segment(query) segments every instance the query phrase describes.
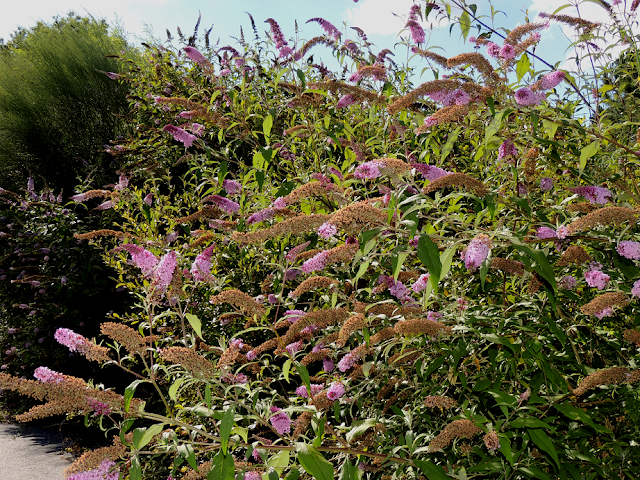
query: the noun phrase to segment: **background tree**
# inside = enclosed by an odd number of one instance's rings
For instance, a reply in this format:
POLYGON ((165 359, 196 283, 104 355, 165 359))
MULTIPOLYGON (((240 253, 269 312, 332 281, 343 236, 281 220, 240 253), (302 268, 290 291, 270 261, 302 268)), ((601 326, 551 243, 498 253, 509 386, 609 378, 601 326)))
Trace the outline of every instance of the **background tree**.
POLYGON ((45 177, 50 188, 63 188, 70 194, 78 176, 94 171, 94 179, 98 182, 111 180, 116 166, 111 155, 104 151, 103 145, 126 131, 124 116, 127 111, 126 93, 127 87, 103 72, 121 73, 123 65, 112 56, 134 54, 122 34, 109 28, 105 21, 82 17, 70 12, 66 18, 57 17, 49 24, 41 22, 29 30, 21 28, 13 34, 9 42, 0 46, 0 186, 13 189, 18 184, 24 184, 29 175, 45 177))

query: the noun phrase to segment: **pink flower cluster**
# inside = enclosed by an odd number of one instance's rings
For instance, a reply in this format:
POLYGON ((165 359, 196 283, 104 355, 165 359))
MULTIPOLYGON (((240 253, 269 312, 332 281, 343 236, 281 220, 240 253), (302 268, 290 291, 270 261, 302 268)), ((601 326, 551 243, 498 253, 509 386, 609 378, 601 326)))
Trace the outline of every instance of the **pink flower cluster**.
POLYGON ((177 255, 175 251, 170 251, 161 258, 154 273, 154 281, 157 291, 164 292, 172 281, 173 274, 177 266, 177 255))
POLYGON ((561 71, 554 71, 549 73, 548 73, 541 79, 540 84, 540 88, 543 90, 548 90, 554 88, 558 85, 564 80, 566 76, 565 72, 561 71))
POLYGON ((183 143, 187 147, 191 147, 193 143, 197 137, 189 133, 183 129, 170 124, 167 124, 163 129, 164 132, 168 132, 173 136, 175 140, 183 143))
POLYGON ((461 89, 456 89, 454 90, 443 90, 435 92, 429 93, 427 95, 430 99, 437 103, 441 103, 445 106, 458 105, 466 105, 471 101, 471 97, 468 93, 461 89))
POLYGON ((539 105, 542 101, 546 99, 546 95, 542 92, 535 93, 528 87, 522 87, 515 92, 515 98, 517 104, 525 106, 539 105))
POLYGON ((429 281, 430 275, 429 273, 425 274, 422 274, 414 283, 411 288, 415 293, 419 293, 423 291, 427 286, 429 281))
POLYGON ((87 403, 92 409, 94 413, 94 417, 95 416, 109 415, 112 411, 111 407, 107 404, 93 398, 87 397, 86 399, 87 403))
POLYGON ((617 245, 616 249, 620 255, 626 258, 633 260, 640 260, 640 243, 632 241, 622 241, 617 245))
POLYGON ((343 384, 339 382, 334 382, 327 391, 327 398, 333 401, 337 400, 345 394, 346 390, 343 384))
POLYGON ((351 369, 360 358, 360 355, 354 350, 345 355, 338 363, 338 369, 343 373, 351 369))
POLYGON ((283 411, 279 407, 273 406, 270 409, 271 412, 276 414, 270 417, 269 420, 271 424, 274 428, 280 435, 289 434, 291 427, 291 420, 289 416, 283 411))
MULTIPOLYGON (((310 384, 311 390, 311 397, 315 396, 323 390, 324 386, 323 384, 310 384)), ((309 398, 309 393, 305 385, 302 385, 296 389, 296 394, 304 398, 309 398)))
POLYGON ((246 223, 249 225, 257 224, 270 219, 276 215, 276 209, 269 207, 254 213, 247 218, 246 223))
POLYGON ((483 235, 479 235, 472 240, 461 256, 465 263, 465 266, 468 270, 473 271, 482 265, 482 264, 486 259, 490 251, 490 247, 491 243, 489 237, 483 235))
POLYGON ((67 477, 67 480, 118 480, 120 476, 120 472, 115 462, 109 459, 104 459, 97 469, 85 471, 67 477))
POLYGON ((324 250, 304 262, 301 268, 304 273, 309 273, 325 269, 328 251, 324 250))
POLYGON ((570 188, 569 190, 574 193, 581 195, 591 203, 594 204, 605 204, 609 202, 613 201, 613 193, 608 189, 603 187, 593 186, 585 186, 583 187, 578 187, 570 188))
POLYGON ((236 213, 240 210, 240 205, 233 201, 228 199, 228 198, 217 195, 209 195, 202 200, 203 203, 208 202, 212 203, 222 210, 229 214, 236 213))
POLYGON ((548 177, 542 177, 540 181, 540 190, 543 191, 549 191, 553 189, 553 183, 554 183, 552 179, 548 177))
POLYGON ((209 62, 204 55, 195 48, 191 46, 187 46, 183 48, 183 50, 190 60, 199 65, 203 66, 209 64, 209 62))
POLYGON ((339 40, 342 34, 333 24, 324 19, 319 17, 315 17, 307 21, 306 23, 315 22, 319 23, 322 28, 324 29, 327 34, 331 36, 335 40, 339 40))
POLYGON ((512 140, 506 138, 500 146, 498 150, 498 159, 499 161, 507 157, 516 157, 519 153, 515 145, 512 140))
POLYGON ((380 177, 381 173, 379 169, 379 162, 373 161, 366 162, 357 167, 354 172, 354 177, 360 179, 374 179, 380 177))
POLYGON ((72 330, 65 328, 58 328, 54 335, 55 340, 61 344, 69 348, 70 351, 74 352, 76 351, 81 352, 86 351, 89 347, 91 342, 83 336, 72 331, 72 330))
POLYGON ((425 33, 423 29, 418 22, 418 15, 420 11, 420 6, 415 4, 411 7, 410 11, 407 23, 406 22, 405 28, 410 28, 410 33, 412 38, 415 43, 420 44, 425 42, 425 33))
POLYGON ((48 368, 48 367, 41 366, 35 369, 34 373, 34 377, 38 380, 44 383, 59 383, 64 380, 64 376, 61 374, 48 368))
POLYGON ((447 171, 435 166, 419 163, 411 163, 412 167, 425 178, 431 181, 434 181, 440 178, 451 174, 452 172, 447 171))
POLYGON ((328 240, 332 238, 337 234, 337 227, 329 222, 326 222, 320 226, 317 231, 317 233, 325 239, 328 240))
POLYGON ((238 181, 225 179, 222 184, 222 185, 225 190, 227 194, 232 195, 238 194, 242 192, 242 186, 238 181))
POLYGON ((606 274, 601 271, 602 266, 596 262, 592 262, 587 272, 585 272, 585 279, 587 283, 590 287, 595 287, 599 290, 603 290, 606 286, 610 279, 609 275, 606 274))
POLYGON ((631 291, 632 296, 636 297, 640 297, 640 279, 633 284, 631 291))
POLYGON ((355 100, 352 95, 348 94, 346 94, 340 98, 336 106, 338 108, 345 108, 356 103, 355 100))
POLYGON ((279 56, 282 58, 288 58, 293 54, 293 50, 289 47, 287 41, 286 41, 278 24, 273 18, 269 18, 264 22, 270 24, 271 28, 271 33, 273 41, 274 40, 276 48, 279 50, 279 56))
POLYGON ((197 255, 191 267, 190 272, 196 281, 204 281, 210 278, 211 264, 211 259, 213 252, 214 247, 215 249, 215 244, 213 244, 208 247, 202 252, 197 255))
POLYGON ((294 247, 285 255, 285 259, 290 262, 294 262, 299 254, 305 250, 310 244, 310 241, 307 241, 295 247, 294 247))
POLYGON ((502 60, 509 60, 515 58, 516 50, 514 46, 509 44, 505 44, 501 47, 493 42, 489 42, 487 45, 486 51, 488 55, 494 58, 498 58, 502 60))

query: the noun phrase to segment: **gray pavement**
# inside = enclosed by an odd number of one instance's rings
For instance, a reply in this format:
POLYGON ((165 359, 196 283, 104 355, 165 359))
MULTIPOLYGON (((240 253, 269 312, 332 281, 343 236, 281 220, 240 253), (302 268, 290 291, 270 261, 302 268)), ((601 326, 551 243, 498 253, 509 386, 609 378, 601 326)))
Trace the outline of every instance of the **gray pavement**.
POLYGON ((64 448, 62 436, 53 432, 33 427, 7 423, 0 423, 0 480, 64 480, 64 471, 70 464, 71 455, 64 452, 64 448))

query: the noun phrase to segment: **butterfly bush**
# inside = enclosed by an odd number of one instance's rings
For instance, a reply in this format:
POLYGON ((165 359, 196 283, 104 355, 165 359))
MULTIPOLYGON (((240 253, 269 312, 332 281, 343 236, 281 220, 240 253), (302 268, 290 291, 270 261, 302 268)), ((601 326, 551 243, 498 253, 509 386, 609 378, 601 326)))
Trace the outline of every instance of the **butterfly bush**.
MULTIPOLYGON (((639 418, 634 405, 638 380, 640 282, 635 261, 640 259, 633 122, 616 124, 611 113, 637 100, 616 88, 599 94, 597 104, 583 93, 603 80, 556 71, 535 49, 547 20, 500 29, 457 0, 413 4, 404 22, 403 40, 395 50, 378 51, 360 28, 350 40, 325 18, 312 18, 323 34, 290 46, 275 19, 268 19, 267 43, 250 15, 255 44, 243 29, 239 45, 220 48, 194 34, 182 51, 169 43, 150 45, 139 68, 120 75, 131 87, 136 130, 111 149, 126 173, 112 186, 75 195, 74 200, 110 206, 114 211, 95 211, 106 224, 73 240, 93 245, 117 273, 118 289, 129 292, 137 304, 125 310, 117 305, 95 332, 66 328, 64 312, 55 312, 41 338, 59 341, 86 358, 119 370, 125 386, 112 388, 68 375, 57 364, 37 367, 32 381, 0 372, 0 388, 27 393, 44 402, 24 418, 65 412, 97 425, 113 421, 118 432, 109 455, 128 478, 261 478, 266 475, 351 478, 460 477, 515 478, 590 476, 613 478, 640 467, 632 452, 639 418), (436 25, 441 19, 467 37, 469 24, 479 29, 469 51, 447 58, 421 25, 436 25), (341 69, 333 73, 319 58, 337 57, 341 69)), ((7 284, 32 293, 32 298, 6 302, 0 322, 14 332, 0 339, 6 357, 21 359, 23 338, 40 289, 69 289, 44 269, 55 250, 43 242, 28 251, 5 250, 16 262, 1 272, 7 284)), ((596 25, 564 13, 542 17, 576 29, 588 57, 596 25)), ((0 225, 5 240, 30 238, 31 227, 10 219, 0 225)), ((17 209, 33 200, 28 184, 24 202, 3 190, 0 195, 17 209)), ((612 71, 629 73, 630 64, 610 62, 612 71)), ((97 449, 91 468, 100 465, 106 451, 97 449)))

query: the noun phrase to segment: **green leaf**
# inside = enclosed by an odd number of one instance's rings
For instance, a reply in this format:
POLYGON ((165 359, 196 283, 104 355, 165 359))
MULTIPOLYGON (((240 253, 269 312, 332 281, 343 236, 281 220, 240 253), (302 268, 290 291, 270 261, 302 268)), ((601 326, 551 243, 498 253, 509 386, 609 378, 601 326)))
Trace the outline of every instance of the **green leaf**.
POLYGON ((334 480, 334 472, 333 465, 323 457, 315 447, 302 443, 296 442, 295 447, 298 457, 300 463, 307 473, 313 476, 317 480, 334 480))
POLYGON ((148 380, 135 380, 125 389, 124 398, 124 410, 127 414, 129 411, 129 407, 136 389, 139 384, 148 382, 148 380))
POLYGON ((234 424, 234 411, 233 407, 226 410, 221 421, 220 426, 220 439, 221 447, 223 454, 227 455, 227 449, 229 437, 234 424))
POLYGON ((445 144, 442 148, 442 151, 440 157, 441 164, 446 158, 452 150, 462 128, 458 127, 453 131, 449 133, 447 140, 445 144))
POLYGON ((298 480, 298 479, 301 475, 300 470, 296 468, 293 468, 287 476, 285 480, 298 480))
POLYGON ((340 476, 339 475, 339 480, 359 480, 358 470, 357 466, 353 465, 350 460, 348 456, 347 456, 343 464, 340 476))
POLYGON ((533 479, 538 480, 552 480, 549 476, 540 469, 536 467, 519 467, 518 470, 524 473, 533 479))
POLYGON ((438 246, 426 235, 421 235, 419 239, 417 251, 418 258, 427 268, 430 274, 432 283, 435 287, 440 278, 442 267, 438 246))
POLYGON ((514 248, 526 254, 537 263, 537 267, 535 269, 552 287, 554 291, 557 291, 557 285, 555 279, 554 271, 545 254, 537 250, 533 250, 532 248, 517 241, 512 240, 514 248))
POLYGON ((187 460, 192 469, 198 471, 197 465, 194 448, 191 444, 181 444, 183 445, 178 445, 177 450, 180 455, 187 460))
POLYGON ((399 252, 395 254, 391 258, 393 273, 393 278, 397 281, 401 268, 404 262, 408 256, 410 252, 399 252))
POLYGON ((559 124, 551 121, 549 120, 543 119, 543 127, 549 138, 549 139, 553 139, 557 130, 559 126, 559 124))
POLYGON ((304 384, 309 392, 311 391, 310 382, 310 376, 306 367, 299 362, 295 362, 295 368, 304 384))
POLYGON ((164 423, 160 424, 156 424, 146 429, 140 428, 134 430, 134 439, 133 443, 135 448, 139 450, 144 448, 151 440, 154 436, 161 432, 164 427, 164 423), (136 444, 136 436, 139 431, 142 431, 142 436, 138 438, 138 442, 136 444))
POLYGON ((273 124, 273 118, 270 114, 266 114, 268 115, 264 118, 262 128, 263 126, 263 131, 267 146, 270 142, 270 135, 273 124))
POLYGON ((559 459, 555 448, 553 442, 546 433, 542 429, 534 428, 533 429, 529 428, 528 432, 531 439, 539 448, 549 454, 552 458, 558 467, 558 469, 561 469, 559 459))
POLYGON ((581 149, 579 164, 579 178, 583 172, 586 165, 587 160, 592 157, 597 153, 600 144, 600 140, 596 140, 587 146, 581 149))
POLYGON ((524 428, 524 427, 537 429, 542 428, 550 428, 552 427, 545 422, 536 418, 530 417, 521 417, 509 422, 509 426, 513 428, 524 428))
POLYGON ((450 478, 441 466, 436 465, 429 461, 414 460, 415 465, 426 475, 429 480, 450 480, 450 478))
POLYGON ((185 316, 192 327, 198 336, 199 338, 203 339, 201 329, 201 322, 197 316, 193 314, 189 313, 186 313, 185 316))
POLYGON ((558 404, 553 406, 560 412, 568 418, 574 421, 578 421, 586 424, 594 428, 599 432, 604 433, 611 433, 610 430, 602 426, 595 424, 589 414, 580 408, 569 405, 564 405, 558 404))
POLYGON ((131 466, 129 470, 129 480, 142 480, 142 469, 139 457, 136 455, 131 458, 131 466))
POLYGON ((531 64, 528 55, 524 52, 516 65, 516 72, 518 80, 519 81, 529 72, 531 64))
POLYGON ((278 474, 282 473, 282 470, 289 465, 290 454, 289 450, 283 450, 275 455, 269 458, 267 462, 267 466, 274 468, 278 474))
POLYGON ((441 282, 445 278, 450 269, 454 255, 456 251, 455 247, 450 247, 440 254, 440 260, 442 268, 439 279, 441 282))
POLYGON ((513 455, 509 438, 504 435, 499 434, 500 447, 499 449, 500 451, 511 465, 513 465, 513 455))
POLYGON ((361 435, 366 432, 370 428, 374 427, 381 422, 374 418, 370 418, 365 420, 361 423, 347 432, 346 437, 347 442, 351 442, 355 437, 361 435))
POLYGON ((470 17, 466 11, 460 15, 459 22, 460 27, 462 35, 465 41, 470 30, 471 26, 471 21, 470 17))
POLYGON ((292 364, 292 361, 289 357, 283 366, 283 376, 286 382, 287 381, 288 383, 289 379, 289 375, 292 364))
POLYGON ((228 169, 228 162, 226 161, 221 161, 220 164, 218 175, 219 184, 221 185, 226 176, 228 169))
POLYGON ((213 459, 211 467, 207 475, 207 480, 235 480, 235 469, 234 460, 232 455, 225 455, 219 451, 213 459))

